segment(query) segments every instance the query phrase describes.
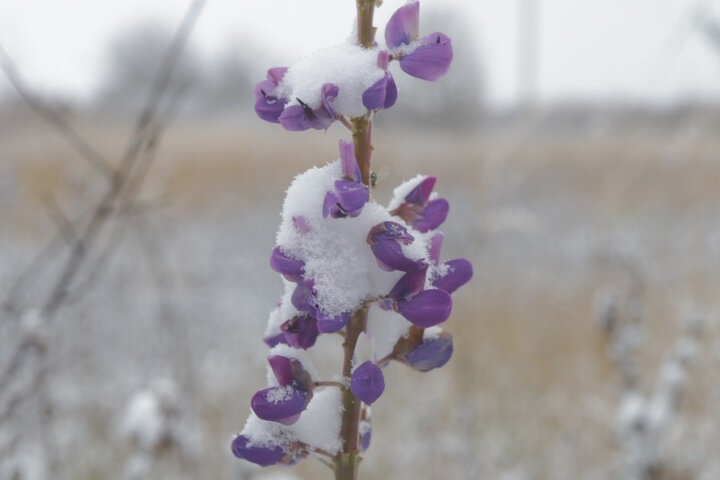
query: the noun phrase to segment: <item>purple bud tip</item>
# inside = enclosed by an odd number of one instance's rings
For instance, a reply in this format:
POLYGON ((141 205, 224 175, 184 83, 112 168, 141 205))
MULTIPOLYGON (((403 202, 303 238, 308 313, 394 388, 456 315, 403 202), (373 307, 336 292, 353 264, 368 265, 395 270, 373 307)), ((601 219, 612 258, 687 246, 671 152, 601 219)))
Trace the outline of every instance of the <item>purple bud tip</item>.
POLYGON ((385 221, 371 228, 367 238, 367 242, 372 245, 372 244, 382 240, 393 240, 407 245, 414 241, 414 237, 408 233, 405 227, 398 223, 390 221, 385 221))
POLYGON ((349 180, 359 181, 361 177, 361 173, 355 156, 353 143, 340 140, 339 145, 342 173, 343 177, 349 180))
POLYGON ((407 272, 415 271, 424 268, 426 264, 421 260, 415 260, 407 258, 402 250, 401 246, 394 240, 383 239, 371 245, 371 249, 380 268, 387 271, 397 270, 407 272))
POLYGON ((350 317, 350 313, 344 312, 335 316, 326 316, 321 312, 317 312, 317 328, 320 333, 333 333, 345 327, 350 317))
POLYGON ((428 201, 438 177, 432 176, 427 176, 414 188, 406 195, 404 200, 409 203, 420 206, 424 206, 428 201))
POLYGON ((243 459, 263 467, 274 465, 282 461, 285 454, 284 449, 279 446, 260 446, 250 445, 250 440, 245 435, 238 435, 233 441, 231 446, 233 454, 238 458, 243 459))
POLYGON ((472 264, 466 259, 461 258, 448 261, 443 264, 448 268, 446 274, 442 277, 437 278, 433 281, 433 285, 437 288, 445 291, 449 294, 451 294, 459 288, 469 282, 473 275, 473 269, 472 264))
POLYGON ((273 355, 268 358, 268 361, 278 382, 282 386, 288 386, 293 380, 291 363, 289 358, 279 355, 273 355))
POLYGON ((295 423, 299 417, 298 415, 305 409, 310 398, 310 394, 308 392, 296 389, 290 385, 286 386, 280 386, 263 389, 257 392, 251 399, 251 408, 260 419, 287 424, 295 423))
POLYGON ((377 62, 377 66, 383 70, 387 70, 389 65, 389 58, 390 56, 388 51, 384 50, 380 50, 378 53, 377 62))
POLYGON ((264 339, 265 344, 271 348, 279 344, 287 344, 286 340, 285 339, 285 334, 286 333, 282 332, 277 334, 266 337, 264 339))
POLYGON ((417 213, 417 218, 412 221, 412 227, 423 233, 437 228, 446 220, 449 210, 449 203, 443 197, 429 201, 424 209, 423 209, 417 213))
POLYGON ((422 328, 428 328, 439 324, 448 319, 452 309, 452 301, 450 295, 443 290, 435 289, 431 289, 422 292, 408 300, 398 302, 397 307, 397 311, 410 322, 422 328))
POLYGON ((377 365, 370 361, 366 361, 355 369, 352 375, 350 387, 352 392, 355 397, 369 405, 371 404, 381 396, 385 388, 384 378, 381 370, 377 365))
POLYGON ((277 87, 281 81, 288 69, 287 67, 275 67, 268 70, 267 75, 267 79, 274 83, 277 87))
POLYGON ((367 451, 370 445, 371 441, 372 433, 371 429, 367 429, 365 432, 360 434, 360 451, 362 452, 367 451))
POLYGON ((440 256, 443 242, 444 236, 442 232, 436 232, 431 238, 429 242, 429 246, 428 251, 431 262, 436 266, 439 265, 440 256))
POLYGON ((297 282, 302 280, 304 270, 305 262, 301 260, 293 258, 283 253, 280 246, 276 246, 271 253, 270 264, 271 268, 277 272, 283 274, 288 280, 297 282))
POLYGON ((450 38, 446 35, 442 33, 436 32, 419 40, 420 46, 410 53, 403 56, 400 60, 401 69, 410 75, 418 78, 430 81, 434 81, 445 75, 448 71, 453 58, 453 52, 450 38))
POLYGON ((408 44, 419 37, 419 1, 407 4, 394 12, 387 24, 385 32, 385 38, 387 46, 392 49, 396 48, 404 44, 408 44))
POLYGON ((448 333, 443 332, 437 338, 426 340, 416 348, 404 356, 405 361, 414 369, 422 372, 426 372, 444 366, 450 359, 453 353, 453 347, 452 336, 448 333))

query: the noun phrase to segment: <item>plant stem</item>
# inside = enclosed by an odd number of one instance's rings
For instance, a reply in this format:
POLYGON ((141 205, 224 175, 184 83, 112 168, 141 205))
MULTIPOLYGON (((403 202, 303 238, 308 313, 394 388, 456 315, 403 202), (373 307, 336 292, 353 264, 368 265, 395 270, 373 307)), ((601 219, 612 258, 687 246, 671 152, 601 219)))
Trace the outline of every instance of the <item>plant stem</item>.
MULTIPOLYGON (((342 391, 343 411, 341 428, 342 450, 335 459, 336 466, 335 475, 336 480, 358 480, 358 467, 360 460, 358 453, 359 428, 361 409, 361 401, 355 397, 348 386, 343 386, 342 391)), ((352 360, 359 335, 366 329, 368 306, 356 311, 348 323, 346 340, 343 344, 344 351, 343 376, 349 379, 352 373, 352 360)))
MULTIPOLYGON (((357 480, 360 460, 358 444, 359 440, 359 426, 361 418, 361 401, 356 398, 351 391, 349 385, 343 385, 342 390, 343 409, 341 431, 342 451, 335 456, 335 480, 357 480)), ((371 143, 372 125, 372 113, 364 116, 350 119, 353 134, 354 152, 362 175, 362 183, 370 188, 370 166, 373 148, 371 143)), ((359 335, 366 329, 368 309, 365 305, 353 314, 346 328, 345 340, 343 344, 344 354, 342 374, 344 378, 348 379, 352 376, 353 358, 359 335)), ((373 48, 376 29, 373 25, 373 18, 377 0, 356 0, 357 9, 358 35, 358 42, 364 48, 373 48)))

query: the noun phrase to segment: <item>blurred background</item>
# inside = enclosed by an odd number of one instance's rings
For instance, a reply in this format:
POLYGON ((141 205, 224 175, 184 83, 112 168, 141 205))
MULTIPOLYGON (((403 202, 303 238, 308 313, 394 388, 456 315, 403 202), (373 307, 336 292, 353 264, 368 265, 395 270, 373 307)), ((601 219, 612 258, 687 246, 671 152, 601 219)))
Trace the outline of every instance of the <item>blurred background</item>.
MULTIPOLYGON (((453 316, 445 326, 455 337, 455 356, 445 368, 424 375, 393 364, 386 372, 388 390, 373 410, 373 445, 362 462, 361 478, 424 479, 720 479, 720 222, 720 2, 679 0, 511 0, 422 0, 421 32, 443 31, 452 37, 455 56, 450 74, 433 85, 398 73, 399 104, 377 116, 374 137, 378 201, 387 202, 395 185, 419 172, 438 175, 437 190, 450 201, 444 257, 468 257, 476 268, 474 281, 455 295, 453 316)), ((229 478, 238 480, 331 478, 330 471, 309 459, 298 468, 258 470, 231 457, 229 440, 243 427, 252 393, 265 385, 264 323, 282 292, 281 281, 268 265, 285 189, 298 172, 336 159, 340 125, 323 132, 289 133, 254 116, 252 89, 269 67, 284 65, 323 46, 344 41, 353 29, 353 0, 210 0, 204 5, 183 1, 0 0, 0 297, 0 479, 229 478)), ((385 0, 375 16, 380 33, 402 0, 385 0)))

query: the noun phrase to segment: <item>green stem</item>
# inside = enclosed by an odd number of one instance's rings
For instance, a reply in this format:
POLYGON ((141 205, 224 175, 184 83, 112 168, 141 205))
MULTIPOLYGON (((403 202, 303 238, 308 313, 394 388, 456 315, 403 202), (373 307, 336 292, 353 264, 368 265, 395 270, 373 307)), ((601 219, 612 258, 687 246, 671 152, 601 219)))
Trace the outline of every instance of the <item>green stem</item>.
MULTIPOLYGON (((358 480, 358 468, 360 460, 358 447, 359 437, 359 427, 361 411, 361 401, 354 396, 348 386, 343 386, 342 391, 343 411, 341 431, 342 450, 336 457, 335 461, 336 465, 335 474, 336 480, 358 480)), ((346 339, 343 345, 344 350, 343 373, 344 378, 350 378, 352 373, 352 360, 359 335, 366 329, 368 307, 364 307, 356 312, 348 322, 346 339)))
POLYGON ((374 10, 376 5, 376 0, 356 0, 357 8, 358 34, 358 40, 361 46, 365 48, 372 48, 374 44, 374 40, 376 28, 373 25, 374 10))

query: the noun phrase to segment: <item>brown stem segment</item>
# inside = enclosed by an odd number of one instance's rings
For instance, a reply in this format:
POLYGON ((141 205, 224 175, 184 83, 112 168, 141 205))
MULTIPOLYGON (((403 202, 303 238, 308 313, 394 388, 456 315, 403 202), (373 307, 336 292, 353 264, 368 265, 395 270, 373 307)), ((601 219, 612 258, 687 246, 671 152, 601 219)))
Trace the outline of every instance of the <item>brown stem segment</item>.
POLYGON ((356 0, 357 8, 358 34, 358 40, 361 46, 365 48, 372 48, 374 44, 374 40, 376 28, 373 25, 374 10, 376 5, 376 0, 356 0))
MULTIPOLYGON (((348 386, 344 386, 342 390, 343 411, 341 428, 342 450, 335 458, 335 480, 358 480, 358 468, 360 460, 358 446, 359 438, 359 427, 362 402, 355 397, 348 386)), ((356 312, 348 322, 346 339, 343 345, 344 351, 343 374, 344 378, 350 378, 352 373, 352 360, 359 335, 366 329, 368 307, 364 307, 356 312)))
POLYGON ((372 154, 374 149, 371 143, 372 131, 372 119, 369 115, 367 116, 350 119, 354 129, 353 138, 355 155, 361 172, 362 180, 363 184, 370 186, 370 170, 372 154))

